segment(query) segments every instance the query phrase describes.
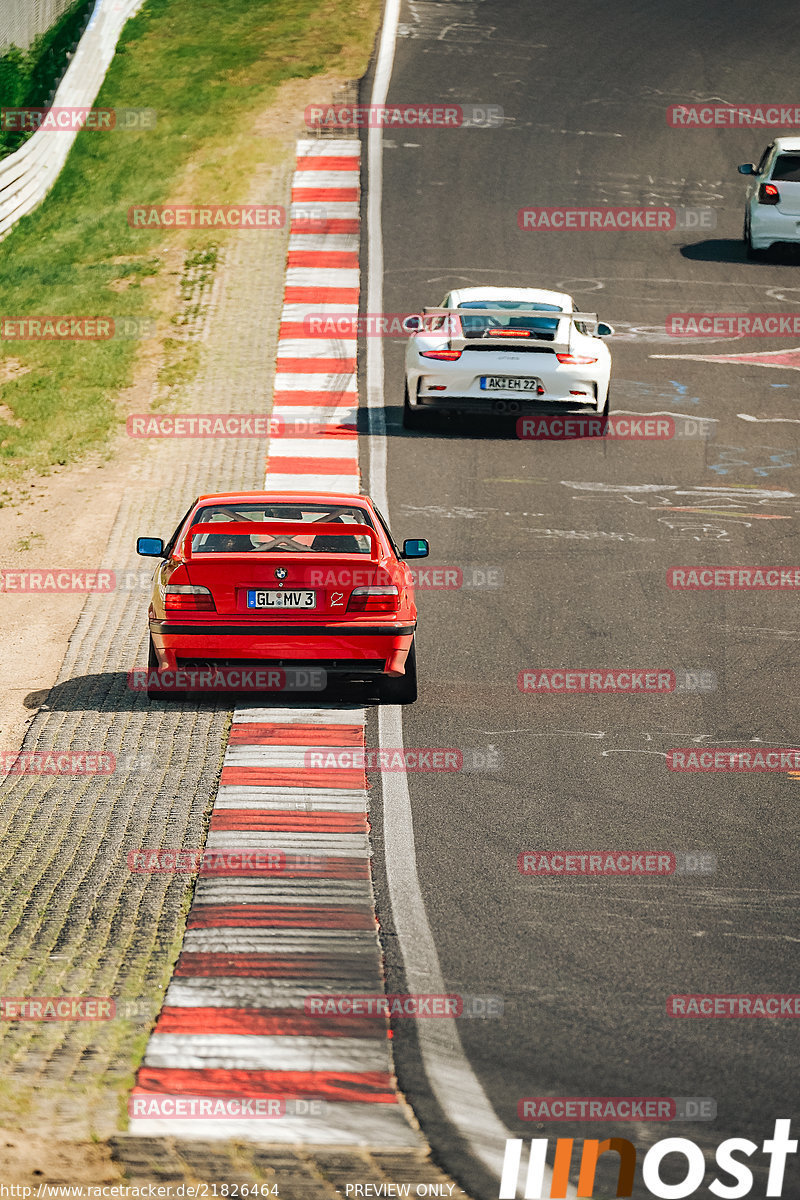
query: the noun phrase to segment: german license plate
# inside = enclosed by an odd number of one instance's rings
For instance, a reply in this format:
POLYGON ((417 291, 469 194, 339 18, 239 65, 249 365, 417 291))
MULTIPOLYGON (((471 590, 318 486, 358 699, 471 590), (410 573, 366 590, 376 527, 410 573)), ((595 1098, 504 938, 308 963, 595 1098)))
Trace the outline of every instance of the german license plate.
POLYGON ((538 378, 524 377, 492 376, 482 376, 481 381, 481 389, 495 391, 536 392, 539 386, 538 378))
POLYGON ((312 590, 295 590, 247 589, 247 607, 257 609, 314 609, 316 605, 316 593, 312 590))

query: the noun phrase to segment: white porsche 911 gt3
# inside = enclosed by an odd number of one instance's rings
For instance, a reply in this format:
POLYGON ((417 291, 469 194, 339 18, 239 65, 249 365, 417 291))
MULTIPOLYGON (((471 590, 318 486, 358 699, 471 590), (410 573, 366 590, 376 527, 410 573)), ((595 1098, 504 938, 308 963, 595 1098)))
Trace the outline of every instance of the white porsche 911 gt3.
POLYGON ((596 314, 575 312, 572 297, 560 292, 529 288, 470 287, 448 293, 441 306, 407 318, 404 323, 411 335, 407 347, 403 423, 406 428, 419 428, 433 411, 453 411, 462 413, 607 412, 611 363, 610 351, 601 339, 611 335, 614 328, 598 321, 596 314))

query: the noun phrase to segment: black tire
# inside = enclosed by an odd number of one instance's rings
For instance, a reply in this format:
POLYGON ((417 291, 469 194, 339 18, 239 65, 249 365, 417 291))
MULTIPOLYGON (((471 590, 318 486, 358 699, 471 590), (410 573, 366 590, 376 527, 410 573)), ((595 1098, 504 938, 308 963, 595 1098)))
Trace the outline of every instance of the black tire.
POLYGON ((404 396, 403 415, 402 420, 403 428, 411 430, 418 430, 424 428, 425 424, 425 414, 418 410, 411 407, 409 400, 408 388, 406 384, 404 396))
POLYGON ((762 249, 757 249, 752 245, 750 225, 749 219, 746 216, 743 233, 743 238, 746 258, 751 261, 756 261, 763 260, 766 255, 766 251, 762 249))
POLYGON ((148 653, 148 669, 147 696, 149 701, 160 700, 182 700, 187 696, 185 692, 172 689, 164 689, 157 686, 151 686, 150 680, 153 672, 158 672, 159 668, 158 660, 153 641, 150 635, 148 653))
POLYGON ((379 696, 382 703, 403 705, 414 703, 418 695, 415 639, 414 637, 406 660, 405 675, 398 677, 383 676, 380 681, 379 696))

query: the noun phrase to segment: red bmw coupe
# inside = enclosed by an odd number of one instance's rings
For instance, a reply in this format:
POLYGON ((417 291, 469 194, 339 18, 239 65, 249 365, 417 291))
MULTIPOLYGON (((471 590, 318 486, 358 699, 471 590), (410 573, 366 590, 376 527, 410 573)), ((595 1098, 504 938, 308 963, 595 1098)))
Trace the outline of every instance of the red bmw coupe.
POLYGON ((166 545, 158 538, 139 537, 136 552, 161 560, 155 571, 149 613, 148 696, 178 695, 184 688, 161 688, 160 676, 194 678, 190 673, 211 668, 322 668, 328 678, 378 682, 380 698, 387 703, 411 703, 417 696, 415 637, 417 618, 412 575, 404 560, 428 556, 428 543, 421 539, 406 540, 401 550, 395 545, 385 521, 367 496, 323 493, 245 492, 199 496, 166 545))

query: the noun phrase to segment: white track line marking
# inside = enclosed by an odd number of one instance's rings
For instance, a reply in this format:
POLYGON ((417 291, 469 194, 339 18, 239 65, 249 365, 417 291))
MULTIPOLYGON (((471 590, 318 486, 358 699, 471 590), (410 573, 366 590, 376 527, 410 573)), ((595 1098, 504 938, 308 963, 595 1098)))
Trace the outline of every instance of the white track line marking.
POLYGON ((344 755, 344 762, 349 767, 355 766, 355 755, 361 753, 360 748, 351 746, 309 745, 234 744, 229 746, 225 755, 225 765, 246 766, 307 767, 312 770, 319 765, 310 755, 344 755))
POLYGON ((390 1149, 420 1148, 418 1138, 409 1125, 403 1110, 396 1105, 337 1102, 327 1102, 323 1115, 283 1115, 274 1119, 170 1120, 137 1118, 135 1122, 139 1134, 152 1137, 172 1136, 183 1139, 206 1139, 210 1136, 252 1142, 341 1146, 362 1145, 390 1149))
POLYGON ((371 853, 366 835, 348 834, 329 834, 257 832, 227 832, 208 834, 207 843, 208 849, 253 850, 275 850, 290 854, 352 858, 368 858, 371 853))
POLYGON ((304 707, 295 709, 258 707, 235 709, 234 724, 258 723, 295 724, 305 725, 310 724, 364 725, 366 711, 362 708, 313 708, 304 707))
POLYGON ((281 458, 288 457, 307 457, 352 460, 357 451, 356 436, 343 435, 335 439, 325 440, 314 438, 282 438, 270 442, 270 462, 279 467, 281 458), (273 448, 277 449, 277 454, 273 448))
POLYGON ((269 880, 258 878, 240 878, 209 879, 201 877, 196 887, 193 904, 230 904, 251 903, 299 905, 332 905, 336 907, 347 904, 371 904, 371 892, 367 881, 355 880, 293 880, 289 883, 282 880, 269 880))
POLYGON ((150 1039, 144 1063, 152 1067, 194 1069, 253 1070, 266 1069, 277 1071, 386 1071, 388 1066, 388 1042, 354 1038, 317 1038, 298 1036, 219 1035, 189 1034, 154 1034, 150 1039))
POLYGON ((351 495, 359 490, 359 477, 355 475, 341 475, 299 476, 295 474, 271 474, 269 480, 270 486, 274 491, 303 493, 314 491, 339 493, 351 495), (306 486, 300 487, 301 482, 306 486))
POLYGON ((324 234, 302 233, 290 233, 289 242, 289 249, 290 253, 296 250, 359 253, 359 234, 324 234))
MULTIPOLYGON (((286 274, 286 286, 315 286, 320 283, 320 267, 288 267, 286 274)), ((355 288, 359 286, 360 271, 356 268, 343 267, 337 268, 323 268, 329 283, 337 287, 355 288)), ((303 310, 316 311, 318 306, 310 303, 293 302, 284 306, 284 313, 291 311, 295 315, 294 319, 301 319, 304 314, 303 310)), ((358 311, 358 304, 343 303, 339 306, 330 303, 331 310, 339 308, 344 311, 358 311)))
MULTIPOLYGON (((178 977, 169 984, 164 1007, 187 1008, 205 1007, 250 1009, 294 1007, 304 1010, 306 997, 332 994, 330 981, 324 987, 317 981, 288 978, 270 980, 269 992, 265 989, 263 980, 258 978, 220 976, 178 977)), ((384 995, 383 991, 376 991, 375 978, 371 963, 365 963, 363 977, 348 975, 347 981, 338 989, 341 994, 384 995)))
POLYGON ((374 933, 370 930, 305 929, 301 928, 286 929, 271 927, 240 928, 227 926, 203 928, 205 929, 188 929, 184 941, 184 952, 193 953, 268 954, 272 955, 295 954, 315 954, 345 956, 368 952, 373 947, 376 952, 374 933))
POLYGON ((220 788, 215 807, 218 811, 233 810, 262 810, 275 811, 283 810, 291 812, 335 811, 344 812, 365 811, 366 796, 364 792, 356 793, 356 798, 351 798, 348 794, 343 797, 336 792, 323 793, 322 798, 313 798, 299 789, 288 788, 279 790, 279 795, 274 796, 265 788, 253 787, 249 790, 260 795, 243 795, 244 788, 226 785, 220 788), (297 795, 291 794, 296 791, 297 795))

